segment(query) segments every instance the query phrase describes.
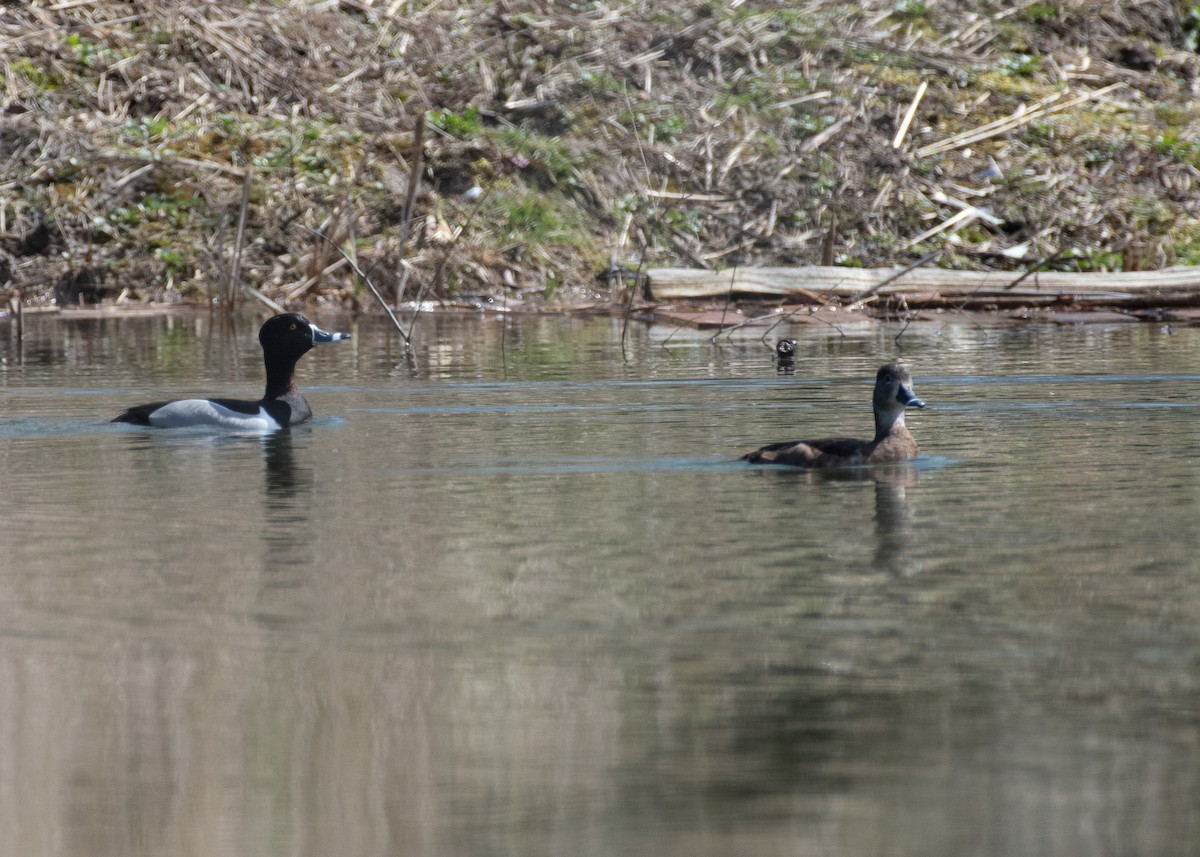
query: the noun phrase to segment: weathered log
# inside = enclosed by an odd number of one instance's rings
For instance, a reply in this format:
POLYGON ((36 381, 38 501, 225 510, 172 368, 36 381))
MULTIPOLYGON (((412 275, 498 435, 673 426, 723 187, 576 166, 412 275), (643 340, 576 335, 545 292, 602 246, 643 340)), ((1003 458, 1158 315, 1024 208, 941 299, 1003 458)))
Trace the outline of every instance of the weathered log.
MULTIPOLYGON (((1098 299, 1119 300, 1150 291, 1200 293, 1200 267, 1174 267, 1155 271, 1070 273, 1064 272, 1043 272, 1031 276, 1022 283, 1019 291, 1005 289, 1021 274, 1007 271, 959 271, 931 268, 918 268, 878 290, 879 296, 919 292, 935 292, 943 296, 979 296, 985 289, 1032 296, 1052 294, 1094 296, 1098 299)), ((832 297, 848 298, 874 287, 896 273, 900 268, 861 269, 832 266, 813 266, 798 268, 740 268, 721 271, 668 268, 648 270, 648 287, 655 300, 723 297, 727 294, 796 297, 806 292, 832 297)))

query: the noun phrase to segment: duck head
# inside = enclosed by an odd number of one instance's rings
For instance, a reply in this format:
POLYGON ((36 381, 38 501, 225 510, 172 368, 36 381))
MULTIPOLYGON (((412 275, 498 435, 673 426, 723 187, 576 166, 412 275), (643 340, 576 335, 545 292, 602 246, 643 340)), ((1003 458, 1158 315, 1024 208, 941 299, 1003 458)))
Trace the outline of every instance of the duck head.
POLYGON ((315 345, 349 339, 351 334, 341 333, 329 333, 320 329, 300 313, 285 313, 271 318, 263 324, 259 332, 259 340, 265 354, 272 354, 294 361, 298 359, 315 345))
POLYGON ((901 412, 907 407, 925 408, 925 403, 914 394, 912 387, 912 379, 907 367, 897 361, 885 365, 879 369, 876 380, 873 401, 876 412, 894 411, 901 412))

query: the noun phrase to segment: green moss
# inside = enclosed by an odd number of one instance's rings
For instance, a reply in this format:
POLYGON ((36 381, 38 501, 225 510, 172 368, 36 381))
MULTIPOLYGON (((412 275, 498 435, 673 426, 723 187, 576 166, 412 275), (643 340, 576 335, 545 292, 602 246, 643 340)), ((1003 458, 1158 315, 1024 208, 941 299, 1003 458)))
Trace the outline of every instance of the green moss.
POLYGON ((468 140, 477 136, 482 128, 482 118, 475 106, 468 106, 460 113, 447 109, 431 111, 427 114, 427 121, 434 127, 453 137, 463 140, 468 140))
POLYGON ((699 209, 690 207, 674 206, 664 212, 663 217, 667 224, 674 230, 680 233, 694 236, 699 234, 705 212, 699 209))
POLYGON ((1043 121, 1039 120, 1027 124, 1021 133, 1021 138, 1026 144, 1036 147, 1043 147, 1047 145, 1055 138, 1056 126, 1050 121, 1043 121))
POLYGON ((1041 60, 1037 56, 1020 53, 1014 55, 1002 57, 997 66, 1002 73, 1012 77, 1033 77, 1041 68, 1041 60))
POLYGON ((1184 139, 1175 133, 1167 133, 1154 138, 1152 145, 1153 151, 1158 154, 1167 156, 1188 164, 1194 167, 1200 165, 1200 141, 1184 139))
POLYGON ((827 113, 801 113, 788 119, 786 124, 797 139, 805 139, 821 132, 837 121, 837 116, 827 113))
POLYGON ((154 250, 154 256, 161 261, 169 272, 178 276, 190 272, 191 266, 188 259, 181 253, 177 250, 164 247, 160 247, 154 250))
POLYGON ((184 226, 197 202, 194 196, 184 190, 176 190, 168 193, 152 193, 143 198, 139 206, 147 215, 161 219, 170 220, 174 226, 184 226))
POLYGON ((1059 9, 1055 4, 1047 2, 1035 2, 1028 6, 1021 12, 1021 16, 1026 22, 1036 25, 1043 25, 1058 18, 1059 14, 1059 9))
POLYGON ((1200 265, 1200 224, 1193 219, 1183 224, 1175 225, 1166 236, 1166 247, 1174 255, 1175 264, 1190 265, 1200 265))
POLYGON ((1105 248, 1086 248, 1081 250, 1076 250, 1065 259, 1067 265, 1066 269, 1081 272, 1114 272, 1123 270, 1123 256, 1121 252, 1105 248))
POLYGON ((1185 103, 1159 103, 1154 106, 1154 116, 1159 122, 1168 127, 1175 129, 1184 127, 1200 119, 1200 106, 1190 101, 1185 103))
POLYGON ((515 186, 492 194, 490 205, 496 215, 493 222, 498 223, 501 230, 498 243, 504 245, 514 242, 555 245, 570 247, 584 247, 590 244, 580 223, 577 210, 571 206, 557 193, 537 193, 515 186))
MULTIPOLYGON (((957 108, 962 111, 978 97, 977 93, 987 92, 992 96, 998 96, 1025 99, 1035 98, 1040 96, 1032 82, 1009 77, 993 70, 972 71, 964 93, 955 95, 959 102, 957 108)), ((989 98, 986 109, 997 110, 1001 109, 993 105, 993 98, 989 98)), ((985 118, 976 113, 976 118, 985 122, 985 118)), ((994 115, 986 118, 999 118, 994 115)))
POLYGON ((871 77, 881 69, 897 69, 918 72, 926 71, 928 67, 927 63, 918 55, 905 52, 884 53, 860 48, 847 48, 846 57, 851 64, 850 69, 871 77))
POLYGON ((74 56, 77 62, 86 68, 104 67, 132 55, 126 51, 119 51, 110 47, 93 43, 85 40, 75 33, 67 34, 64 41, 68 49, 74 56))
POLYGON ((1187 48, 1194 52, 1200 50, 1200 5, 1194 4, 1184 4, 1180 22, 1184 43, 1187 48))
POLYGON ((656 143, 669 143, 678 139, 686 127, 686 120, 681 116, 673 112, 672 108, 660 104, 648 108, 621 112, 617 118, 618 122, 636 130, 644 140, 650 134, 656 143))
POLYGON ((595 71, 585 70, 579 73, 578 81, 591 93, 599 95, 608 95, 624 91, 625 87, 622 83, 606 71, 595 71))
POLYGON ((125 141, 133 145, 146 145, 158 141, 169 128, 168 120, 149 117, 140 118, 127 120, 122 129, 125 141))
POLYGON ((9 64, 8 68, 10 73, 25 80, 37 88, 44 91, 54 91, 60 89, 64 83, 62 76, 52 69, 43 69, 34 65, 28 58, 20 58, 9 64))
POLYGON ((901 23, 913 23, 926 21, 929 11, 927 4, 921 0, 899 0, 894 7, 889 17, 894 21, 901 23))

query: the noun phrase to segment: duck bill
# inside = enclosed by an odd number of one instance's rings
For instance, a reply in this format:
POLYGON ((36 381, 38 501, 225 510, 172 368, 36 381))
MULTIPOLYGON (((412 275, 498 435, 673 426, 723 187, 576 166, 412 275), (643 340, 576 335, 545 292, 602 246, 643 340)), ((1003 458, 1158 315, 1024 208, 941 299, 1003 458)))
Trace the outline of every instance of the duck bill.
POLYGON ((347 333, 339 333, 341 332, 330 333, 322 330, 314 325, 310 324, 312 331, 312 342, 315 344, 320 344, 333 342, 350 339, 351 335, 347 333))
POLYGON ((898 402, 907 407, 914 407, 920 409, 925 408, 925 403, 914 394, 911 388, 906 384, 901 384, 898 389, 896 398, 898 402))

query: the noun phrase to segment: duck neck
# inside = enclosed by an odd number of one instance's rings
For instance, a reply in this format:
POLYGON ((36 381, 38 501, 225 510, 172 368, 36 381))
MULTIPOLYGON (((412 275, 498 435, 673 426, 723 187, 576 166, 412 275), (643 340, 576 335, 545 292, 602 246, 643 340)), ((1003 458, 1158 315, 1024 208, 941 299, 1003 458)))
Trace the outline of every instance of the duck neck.
POLYGON ((895 409, 881 409, 877 407, 874 410, 875 428, 876 426, 875 442, 878 443, 894 432, 905 430, 904 412, 903 408, 895 409))
POLYGON ((265 361, 266 377, 266 386, 264 396, 264 400, 279 398, 289 393, 295 392, 296 388, 294 373, 294 362, 289 363, 285 361, 272 361, 268 357, 265 361))

